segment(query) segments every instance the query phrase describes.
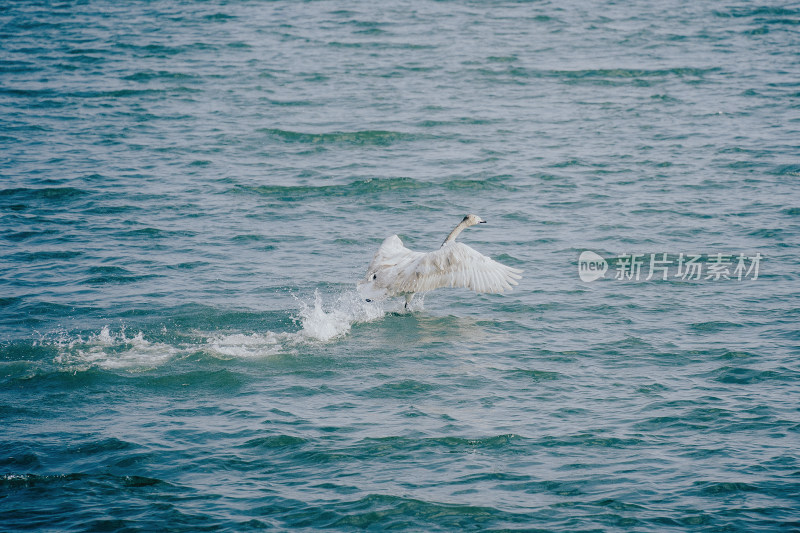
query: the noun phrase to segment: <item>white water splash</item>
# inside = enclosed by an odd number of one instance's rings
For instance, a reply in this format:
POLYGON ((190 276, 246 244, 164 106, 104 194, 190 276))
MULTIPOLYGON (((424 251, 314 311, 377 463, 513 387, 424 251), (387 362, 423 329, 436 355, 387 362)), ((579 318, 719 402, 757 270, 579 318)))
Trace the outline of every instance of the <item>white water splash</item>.
POLYGON ((153 343, 146 341, 141 331, 132 337, 127 337, 124 325, 118 333, 112 333, 109 326, 105 325, 98 334, 90 335, 86 340, 81 337, 67 341, 62 338, 54 343, 60 350, 54 361, 72 370, 85 370, 93 366, 108 369, 130 368, 134 367, 143 369, 156 367, 174 356, 179 351, 175 347, 162 343, 153 343))
POLYGON ((297 298, 300 308, 297 316, 293 317, 294 321, 300 325, 300 330, 295 332, 273 332, 245 334, 240 333, 216 335, 209 338, 204 346, 198 348, 216 357, 225 358, 248 358, 259 357, 294 351, 304 345, 327 342, 346 336, 354 324, 372 321, 384 317, 384 311, 378 304, 366 302, 355 293, 346 293, 338 296, 331 306, 326 305, 317 289, 314 293, 313 306, 297 298))
POLYGON ((339 296, 334 306, 326 311, 318 290, 314 292, 314 307, 312 308, 302 302, 299 318, 302 326, 300 334, 309 339, 321 341, 327 341, 344 336, 349 332, 353 324, 361 322, 369 322, 381 318, 385 313, 379 303, 365 302, 361 297, 354 293, 346 293, 339 296))
POLYGON ((341 294, 335 297, 330 305, 326 305, 319 291, 315 291, 312 305, 298 299, 300 307, 298 315, 293 318, 301 328, 294 332, 262 332, 222 334, 209 334, 198 342, 175 345, 147 341, 141 331, 132 337, 127 337, 124 326, 115 334, 107 324, 97 333, 85 338, 67 339, 63 336, 51 344, 58 348, 58 354, 53 361, 71 371, 82 371, 92 367, 108 369, 148 370, 160 366, 170 359, 201 351, 213 357, 222 359, 255 358, 293 352, 304 345, 328 342, 347 336, 354 324, 369 322, 383 317, 385 313, 380 304, 366 302, 354 292, 341 294))

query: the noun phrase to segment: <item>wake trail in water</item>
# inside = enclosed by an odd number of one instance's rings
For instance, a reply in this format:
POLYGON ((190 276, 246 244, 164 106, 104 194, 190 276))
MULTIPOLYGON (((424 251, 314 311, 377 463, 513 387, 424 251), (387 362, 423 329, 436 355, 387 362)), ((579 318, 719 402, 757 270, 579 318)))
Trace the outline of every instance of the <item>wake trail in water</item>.
POLYGON ((179 351, 176 347, 161 343, 153 343, 144 339, 144 335, 141 331, 132 337, 127 337, 124 325, 118 333, 113 333, 106 324, 98 334, 93 334, 85 339, 80 336, 71 340, 64 334, 54 342, 40 341, 39 345, 46 345, 51 344, 57 348, 58 354, 54 360, 55 365, 75 371, 86 370, 94 366, 106 369, 115 369, 135 367, 155 367, 175 356, 179 351))
POLYGON ((56 347, 57 353, 53 361, 61 370, 82 371, 95 367, 111 370, 120 369, 132 369, 145 370, 159 367, 168 361, 200 351, 209 356, 220 359, 255 358, 287 353, 295 353, 304 346, 333 341, 347 335, 354 324, 370 322, 382 318, 386 313, 379 303, 366 302, 354 291, 330 296, 331 303, 327 305, 319 291, 315 290, 312 303, 297 298, 299 309, 293 319, 300 329, 293 332, 276 332, 200 333, 201 339, 193 342, 169 343, 146 339, 142 331, 129 337, 124 326, 117 332, 112 331, 109 325, 104 325, 99 333, 71 338, 63 332, 55 341, 41 340, 35 344, 56 347))
POLYGON ((256 357, 276 354, 297 349, 304 345, 327 342, 346 336, 354 324, 374 321, 384 316, 385 312, 379 304, 366 302, 354 292, 347 292, 336 296, 332 305, 326 305, 319 291, 315 290, 312 305, 296 297, 300 307, 297 316, 292 317, 300 326, 300 330, 295 332, 269 332, 263 333, 218 335, 209 339, 206 348, 212 355, 226 357, 256 357))

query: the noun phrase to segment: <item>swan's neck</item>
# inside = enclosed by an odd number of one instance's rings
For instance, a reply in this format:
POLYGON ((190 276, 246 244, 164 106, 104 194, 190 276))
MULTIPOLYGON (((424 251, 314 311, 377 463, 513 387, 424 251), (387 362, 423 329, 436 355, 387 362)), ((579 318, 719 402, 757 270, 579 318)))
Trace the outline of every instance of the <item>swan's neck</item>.
POLYGON ((442 244, 442 246, 450 242, 454 241, 459 234, 468 226, 466 220, 462 220, 450 233, 442 244))

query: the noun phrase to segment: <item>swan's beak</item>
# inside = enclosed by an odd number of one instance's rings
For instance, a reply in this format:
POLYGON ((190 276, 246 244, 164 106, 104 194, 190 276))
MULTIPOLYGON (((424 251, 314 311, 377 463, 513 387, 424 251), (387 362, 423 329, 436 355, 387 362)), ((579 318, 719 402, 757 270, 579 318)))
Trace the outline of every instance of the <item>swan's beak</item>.
POLYGON ((487 221, 483 220, 482 220, 478 223, 487 223, 487 221))

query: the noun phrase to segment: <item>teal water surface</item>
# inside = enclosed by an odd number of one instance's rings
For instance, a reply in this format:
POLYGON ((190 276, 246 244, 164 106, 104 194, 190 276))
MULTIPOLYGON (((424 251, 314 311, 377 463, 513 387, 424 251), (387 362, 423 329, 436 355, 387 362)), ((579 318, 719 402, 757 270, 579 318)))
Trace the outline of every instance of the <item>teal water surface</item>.
POLYGON ((800 350, 798 280, 800 229, 800 8, 777 2, 495 2, 410 0, 389 5, 359 1, 7 1, 0 11, 0 531, 410 530, 415 531, 790 531, 800 529, 800 350), (434 250, 463 215, 473 211, 489 223, 465 230, 459 240, 524 273, 519 286, 505 295, 477 295, 463 289, 433 291, 403 310, 402 301, 365 303, 354 289, 383 238, 396 233, 414 250, 434 250), (579 255, 587 249, 610 261, 605 277, 588 283, 579 277, 579 255), (643 254, 641 279, 616 279, 622 254, 643 254), (700 255, 704 275, 695 280, 677 275, 677 257, 700 255), (732 270, 738 257, 762 257, 758 271, 738 279, 732 270), (666 278, 646 275, 651 254, 674 262, 666 278), (718 253, 733 260, 727 278, 707 276, 718 253))

